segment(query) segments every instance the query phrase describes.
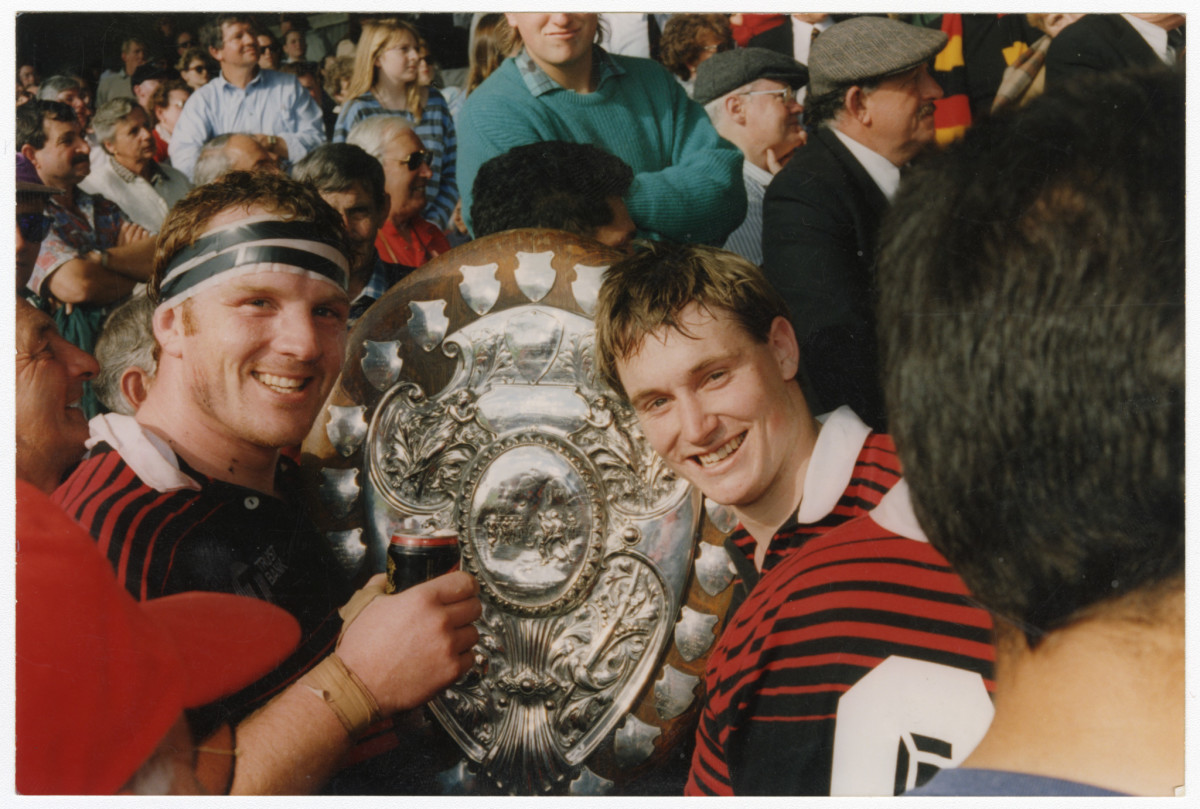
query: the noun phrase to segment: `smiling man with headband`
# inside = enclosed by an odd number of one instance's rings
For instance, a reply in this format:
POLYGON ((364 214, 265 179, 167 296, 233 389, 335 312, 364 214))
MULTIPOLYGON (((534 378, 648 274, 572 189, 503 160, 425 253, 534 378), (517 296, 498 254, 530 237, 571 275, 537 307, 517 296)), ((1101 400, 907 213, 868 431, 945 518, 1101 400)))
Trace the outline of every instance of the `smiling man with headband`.
POLYGON ((455 572, 393 596, 380 596, 383 576, 375 577, 348 604, 353 588, 341 579, 330 548, 305 514, 292 465, 280 456, 280 448, 298 445, 311 427, 339 372, 345 340, 347 260, 341 219, 313 188, 277 174, 234 172, 192 191, 167 216, 157 246, 150 294, 157 304, 152 321, 158 352, 158 374, 136 416, 103 415, 91 422, 91 454, 55 494, 56 501, 91 533, 130 593, 143 600, 196 589, 256 596, 289 610, 302 625, 301 647, 276 670, 245 690, 194 715, 198 733, 224 722, 235 726, 239 756, 232 787, 235 793, 294 793, 318 790, 366 728, 393 713, 419 705, 470 668, 476 632, 470 623, 481 613, 474 580, 455 572))

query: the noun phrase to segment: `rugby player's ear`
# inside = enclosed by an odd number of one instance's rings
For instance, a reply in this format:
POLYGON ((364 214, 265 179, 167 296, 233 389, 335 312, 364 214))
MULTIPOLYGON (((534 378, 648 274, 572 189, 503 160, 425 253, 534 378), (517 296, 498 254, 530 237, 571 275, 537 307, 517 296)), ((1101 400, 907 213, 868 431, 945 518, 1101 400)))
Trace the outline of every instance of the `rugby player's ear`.
POLYGON ((793 379, 798 371, 799 363, 799 348, 794 329, 789 321, 780 315, 773 320, 768 336, 768 344, 785 380, 793 379))
POLYGON ((160 307, 155 310, 152 321, 154 336, 160 347, 161 353, 177 357, 181 356, 182 350, 182 338, 184 334, 184 319, 182 311, 182 305, 171 307, 160 307))

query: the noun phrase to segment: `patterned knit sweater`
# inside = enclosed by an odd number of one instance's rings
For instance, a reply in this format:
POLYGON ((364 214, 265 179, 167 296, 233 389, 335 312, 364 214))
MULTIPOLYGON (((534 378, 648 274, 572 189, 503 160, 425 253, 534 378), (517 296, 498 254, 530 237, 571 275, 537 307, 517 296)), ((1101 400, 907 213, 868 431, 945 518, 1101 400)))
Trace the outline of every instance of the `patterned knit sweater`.
POLYGON ((608 150, 631 166, 636 176, 624 200, 641 236, 685 242, 705 242, 719 245, 743 221, 747 204, 741 175, 742 155, 733 145, 718 136, 700 105, 690 100, 668 72, 652 60, 606 54, 598 48, 597 58, 610 60, 594 92, 583 95, 557 86, 535 96, 520 65, 520 58, 508 59, 467 99, 459 120, 459 188, 468 225, 474 179, 482 163, 516 146, 548 140, 589 143, 608 150))

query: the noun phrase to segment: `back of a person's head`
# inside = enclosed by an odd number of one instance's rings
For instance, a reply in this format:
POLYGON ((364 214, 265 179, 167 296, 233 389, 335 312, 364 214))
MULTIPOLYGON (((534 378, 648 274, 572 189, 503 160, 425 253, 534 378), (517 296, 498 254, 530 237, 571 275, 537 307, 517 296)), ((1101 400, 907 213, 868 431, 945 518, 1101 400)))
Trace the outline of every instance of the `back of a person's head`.
POLYGON ((633 170, 619 158, 597 146, 561 141, 545 141, 516 147, 483 163, 475 179, 470 216, 475 237, 516 228, 538 227, 559 229, 587 236, 612 221, 613 213, 609 199, 624 197, 633 181, 633 170))
POLYGON ((64 75, 54 75, 43 81, 39 87, 37 97, 39 99, 52 101, 57 100, 59 94, 69 90, 79 90, 79 81, 73 77, 64 75))
POLYGON ((902 186, 881 237, 879 323, 889 418, 922 527, 982 603, 1036 645, 1044 634, 1115 604, 1145 603, 1182 582, 1184 466, 1184 104, 1182 76, 1163 71, 1114 74, 1053 88, 1022 111, 978 123, 959 143, 915 170, 902 186))
POLYGON ((121 378, 128 368, 137 367, 145 372, 148 379, 154 379, 157 367, 155 352, 156 344, 152 326, 154 305, 145 294, 132 297, 115 308, 107 317, 95 345, 94 354, 100 369, 92 384, 97 397, 110 411, 131 416, 137 408, 125 398, 121 387, 121 378))
POLYGON ((729 313, 755 342, 766 342, 776 316, 790 320, 786 303, 756 265, 735 253, 706 245, 639 242, 640 251, 609 266, 599 292, 595 316, 597 368, 603 380, 616 391, 625 396, 616 368, 616 362, 636 354, 646 337, 663 328, 682 331, 680 313, 693 304, 714 314, 723 311, 729 313))
POLYGON ((360 183, 378 209, 384 209, 385 177, 383 169, 379 161, 360 147, 350 143, 328 143, 311 150, 293 169, 293 178, 313 185, 320 193, 340 193, 349 190, 354 183, 360 183))

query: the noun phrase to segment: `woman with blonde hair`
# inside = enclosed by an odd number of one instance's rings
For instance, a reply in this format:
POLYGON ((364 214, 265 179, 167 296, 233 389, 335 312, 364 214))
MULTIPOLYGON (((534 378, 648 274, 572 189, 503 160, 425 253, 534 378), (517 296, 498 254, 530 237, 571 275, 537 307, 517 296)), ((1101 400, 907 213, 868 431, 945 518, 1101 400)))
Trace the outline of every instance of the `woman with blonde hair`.
POLYGON ((345 142, 350 130, 363 119, 379 114, 398 115, 409 121, 429 154, 432 176, 428 181, 425 217, 443 230, 447 227, 459 196, 456 181, 457 142, 454 124, 445 99, 439 90, 430 86, 423 104, 423 93, 418 81, 421 37, 416 28, 401 20, 386 19, 366 22, 356 49, 354 70, 346 92, 346 99, 334 127, 332 142, 345 142))

